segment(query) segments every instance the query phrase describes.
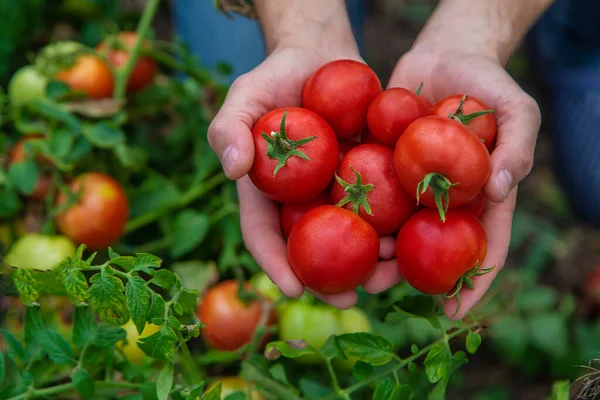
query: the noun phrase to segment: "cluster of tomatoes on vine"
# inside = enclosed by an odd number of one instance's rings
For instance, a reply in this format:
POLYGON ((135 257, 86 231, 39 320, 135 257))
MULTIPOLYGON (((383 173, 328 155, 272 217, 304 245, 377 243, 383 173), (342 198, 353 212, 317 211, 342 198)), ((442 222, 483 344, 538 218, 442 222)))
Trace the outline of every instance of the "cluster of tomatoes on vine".
POLYGON ((473 277, 488 273, 492 268, 482 268, 487 248, 486 234, 480 219, 487 201, 482 190, 491 172, 490 153, 496 137, 496 122, 491 110, 477 98, 461 94, 446 97, 431 105, 420 93, 401 88, 383 89, 374 71, 365 64, 350 60, 339 60, 323 65, 306 82, 303 91, 302 106, 276 109, 261 117, 254 126, 252 132, 255 148, 255 158, 249 176, 257 188, 267 197, 281 204, 281 227, 287 239, 288 261, 299 280, 307 287, 324 294, 337 294, 352 290, 363 284, 374 274, 380 251, 380 237, 396 236, 396 258, 400 274, 415 288, 424 293, 457 296, 462 287, 473 288, 473 277))

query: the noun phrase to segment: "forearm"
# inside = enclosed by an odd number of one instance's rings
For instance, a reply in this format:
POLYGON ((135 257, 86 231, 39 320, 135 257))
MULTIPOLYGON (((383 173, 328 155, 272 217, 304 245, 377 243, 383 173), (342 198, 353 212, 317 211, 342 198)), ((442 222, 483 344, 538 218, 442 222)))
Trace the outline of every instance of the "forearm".
POLYGON ((469 53, 476 52, 486 54, 490 57, 494 58, 504 65, 530 27, 554 0, 442 0, 415 43, 416 47, 453 50, 457 50, 469 53))
POLYGON ((344 0, 254 0, 256 11, 264 33, 267 49, 269 53, 280 46, 314 46, 326 49, 338 47, 344 47, 357 48, 351 29, 344 0))

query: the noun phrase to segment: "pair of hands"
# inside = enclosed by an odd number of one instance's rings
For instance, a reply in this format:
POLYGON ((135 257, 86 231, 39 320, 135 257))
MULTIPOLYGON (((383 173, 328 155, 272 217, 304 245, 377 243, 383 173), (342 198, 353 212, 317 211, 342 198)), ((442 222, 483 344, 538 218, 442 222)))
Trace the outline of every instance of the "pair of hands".
MULTIPOLYGON (((470 94, 479 98, 494 110, 498 128, 495 148, 491 156, 492 172, 484 190, 489 200, 482 219, 488 238, 488 252, 483 267, 496 266, 492 272, 474 279, 475 289, 461 291, 462 304, 455 316, 456 302, 454 298, 446 301, 445 314, 454 319, 462 319, 484 294, 504 264, 508 250, 518 182, 528 174, 532 166, 534 149, 540 122, 540 115, 537 103, 520 88, 505 71, 498 60, 488 55, 448 50, 440 51, 422 48, 417 45, 400 59, 390 78, 388 87, 404 87, 414 91, 423 83, 422 94, 432 103, 446 96, 456 94, 470 94)), ((274 283, 289 297, 299 297, 305 289, 288 265, 286 245, 281 232, 278 205, 261 194, 246 175, 252 166, 255 151, 250 129, 260 117, 275 108, 301 106, 302 89, 309 76, 323 64, 338 59, 351 59, 363 61, 355 48, 336 51, 293 45, 276 47, 266 60, 251 72, 241 76, 233 83, 222 107, 209 128, 208 136, 211 146, 219 157, 228 178, 237 180, 240 203, 241 226, 245 243, 257 262, 274 283)), ((381 240, 380 261, 373 276, 362 286, 368 293, 376 293, 386 290, 401 281, 395 258, 395 238, 384 236, 381 240)), ((324 295, 313 292, 318 298, 338 308, 351 308, 358 298, 355 291, 334 295, 324 295)))

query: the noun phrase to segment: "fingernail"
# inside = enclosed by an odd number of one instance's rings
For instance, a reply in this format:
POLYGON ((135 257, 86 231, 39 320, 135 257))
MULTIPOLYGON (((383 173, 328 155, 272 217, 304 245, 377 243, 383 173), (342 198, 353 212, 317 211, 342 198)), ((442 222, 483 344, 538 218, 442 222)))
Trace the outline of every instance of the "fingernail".
POLYGON ((511 174, 508 170, 504 168, 498 174, 496 178, 496 183, 498 187, 502 193, 504 198, 506 198, 510 192, 512 186, 513 178, 511 174))
POLYGON ((222 161, 223 168, 226 175, 230 176, 237 162, 238 156, 238 149, 232 146, 227 146, 223 152, 222 161))

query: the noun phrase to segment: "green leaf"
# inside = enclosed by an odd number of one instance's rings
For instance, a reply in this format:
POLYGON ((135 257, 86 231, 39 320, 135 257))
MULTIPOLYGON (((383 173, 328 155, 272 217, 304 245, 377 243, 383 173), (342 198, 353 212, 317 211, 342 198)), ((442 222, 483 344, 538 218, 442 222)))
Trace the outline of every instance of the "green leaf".
POLYGON ((188 209, 181 212, 176 215, 173 224, 172 242, 170 251, 170 255, 174 258, 179 258, 192 250, 202 242, 208 233, 210 224, 209 218, 206 214, 200 213, 194 210, 188 209))
POLYGON ((199 296, 199 292, 195 290, 189 290, 191 289, 182 288, 178 303, 182 308, 182 312, 186 314, 191 314, 195 313, 198 304, 199 296))
POLYGON ((394 389, 394 385, 391 378, 386 378, 380 382, 375 391, 373 396, 373 400, 392 400, 392 393, 394 389))
POLYGON ((408 384, 403 384, 396 386, 392 394, 392 399, 403 400, 412 400, 414 397, 414 393, 412 387, 408 384))
MULTIPOLYGON (((4 218, 7 219, 12 217, 20 211, 22 207, 21 199, 11 183, 8 184, 0 185, 0 218, 4 218)), ((0 170, 0 180, 4 179, 2 172, 0 170)))
POLYGON ((350 333, 337 336, 338 341, 342 350, 347 357, 351 357, 375 366, 381 366, 391 361, 394 355, 393 344, 383 337, 372 333, 361 332, 359 333, 350 333))
POLYGON ((134 264, 136 260, 135 257, 131 256, 117 256, 112 258, 111 257, 110 263, 113 264, 117 265, 128 271, 132 269, 134 264))
POLYGON ((278 363, 277 363, 268 369, 272 377, 278 381, 286 385, 290 385, 287 378, 285 369, 282 364, 278 363))
POLYGON ((24 323, 23 321, 24 326, 25 342, 28 346, 31 346, 41 344, 41 339, 47 333, 47 329, 41 317, 40 313, 39 308, 27 307, 25 312, 24 323))
POLYGON ((570 384, 569 380, 560 380, 562 381, 557 381, 553 383, 551 396, 546 400, 569 400, 570 392, 570 384))
POLYGON ((568 332, 566 319, 557 311, 532 315, 527 321, 533 345, 553 358, 560 359, 566 356, 569 350, 568 343, 568 332))
POLYGON ((217 384, 203 394, 202 399, 203 400, 221 400, 221 396, 222 386, 221 382, 218 382, 217 384))
POLYGON ((25 361, 26 357, 26 354, 21 343, 13 334, 4 329, 0 329, 0 332, 6 343, 8 347, 8 354, 13 360, 16 358, 20 359, 21 361, 25 361))
POLYGON ((70 88, 66 83, 58 81, 49 81, 46 87, 46 94, 50 99, 54 100, 58 100, 72 92, 70 88))
POLYGON ((124 325, 130 318, 127 306, 127 300, 123 293, 124 289, 122 281, 118 278, 114 276, 114 271, 111 267, 107 266, 102 268, 101 273, 94 275, 90 281, 92 284, 90 288, 88 297, 90 305, 95 312, 99 314, 102 319, 109 323, 116 325, 124 325))
POLYGON ((269 343, 266 347, 264 353, 265 358, 272 361, 277 359, 281 356, 288 358, 296 358, 308 354, 313 354, 316 352, 309 348, 306 343, 302 340, 290 340, 288 341, 277 341, 269 343))
POLYGON ((59 267, 58 271, 69 298, 76 306, 81 306, 86 305, 89 287, 86 278, 80 270, 72 268, 70 260, 67 262, 63 262, 59 267))
POLYGON ((334 358, 339 358, 344 359, 346 358, 343 351, 340 346, 340 345, 335 336, 330 336, 324 344, 320 350, 320 352, 326 359, 331 360, 334 358))
POLYGON ((143 271, 150 274, 153 274, 155 268, 160 268, 162 261, 161 259, 151 254, 143 253, 138 253, 132 267, 134 271, 143 271))
POLYGON ((409 295, 411 296, 406 296, 398 303, 393 306, 394 312, 387 315, 386 322, 400 322, 406 320, 406 318, 422 318, 428 320, 433 327, 440 329, 440 323, 438 319, 438 314, 434 297, 427 295, 409 295))
POLYGON ((83 125, 82 134, 87 140, 97 147, 104 149, 109 149, 114 148, 121 143, 125 142, 126 138, 124 132, 120 129, 112 126, 104 122, 98 122, 100 123, 87 124, 83 125))
POLYGON ((194 289, 201 293, 202 293, 210 286, 218 281, 219 275, 217 270, 216 263, 212 262, 192 261, 184 261, 171 264, 171 270, 178 275, 181 282, 185 282, 185 288, 194 289))
POLYGON ((164 308, 165 310, 166 303, 162 296, 154 291, 150 291, 151 299, 151 305, 147 315, 147 320, 151 320, 155 318, 162 318, 164 314, 164 308))
POLYGON ((127 299, 127 304, 130 315, 140 335, 143 331, 147 320, 147 316, 150 306, 149 294, 144 279, 138 276, 132 277, 130 276, 125 288, 125 295, 127 299))
POLYGON ((85 157, 91 152, 93 148, 91 144, 86 139, 81 136, 77 136, 71 149, 68 154, 63 157, 63 162, 68 163, 66 164, 73 163, 79 161, 85 157))
POLYGON ((317 381, 311 379, 305 378, 300 378, 299 384, 301 390, 304 395, 303 398, 313 400, 317 400, 326 398, 331 397, 333 398, 334 391, 329 387, 324 385, 317 381))
POLYGON ((218 363, 223 364, 228 364, 233 362, 237 362, 240 360, 240 356, 237 352, 233 351, 228 351, 208 350, 197 357, 198 362, 202 365, 206 365, 218 363))
POLYGON ((109 347, 126 338, 126 331, 120 327, 106 324, 99 324, 91 340, 92 344, 97 347, 109 347))
POLYGON ((178 319, 173 316, 169 316, 167 319, 167 323, 173 330, 178 331, 181 329, 181 324, 178 319))
POLYGON ((174 344, 177 341, 177 337, 174 331, 168 326, 163 326, 161 330, 149 336, 139 339, 138 346, 149 356, 159 360, 173 362, 174 344))
POLYGON ((188 398, 191 400, 196 400, 196 399, 201 397, 201 394, 203 390, 204 386, 204 382, 202 382, 193 388, 191 390, 188 398))
POLYGON ((73 342, 80 348, 84 346, 91 338, 97 327, 97 323, 91 310, 89 307, 76 307, 73 317, 73 342))
POLYGON ((53 102, 45 101, 38 101, 31 104, 31 107, 41 115, 56 121, 61 122, 65 125, 74 133, 79 133, 81 130, 81 126, 79 120, 72 114, 58 104, 53 102))
POLYGON ((30 158, 22 161, 11 163, 8 169, 8 177, 20 193, 27 194, 31 194, 34 190, 39 177, 38 168, 34 159, 30 158))
POLYGON ((151 281, 154 284, 168 290, 175 284, 177 279, 175 275, 171 271, 164 269, 157 271, 151 281))
POLYGON ((91 398, 94 394, 95 390, 95 384, 93 379, 89 373, 83 368, 78 366, 74 371, 71 378, 78 392, 83 396, 87 398, 91 398))
POLYGON ((361 361, 356 361, 353 366, 352 373, 354 377, 358 380, 361 380, 369 377, 374 373, 374 369, 372 365, 365 363, 361 361))
POLYGON ((73 355, 72 350, 68 342, 57 332, 47 330, 44 334, 40 336, 42 345, 48 354, 51 360, 60 365, 70 365, 73 361, 73 355))
POLYGON ((75 141, 75 137, 72 132, 65 128, 61 127, 56 127, 51 134, 47 140, 48 146, 48 150, 50 157, 54 159, 63 160, 68 156, 72 149, 74 145, 75 141))
POLYGON ((38 305, 39 296, 39 292, 36 286, 36 281, 31 271, 29 270, 19 268, 12 274, 13 281, 21 299, 25 305, 30 306, 38 305))
POLYGON ((173 383, 174 367, 172 363, 167 363, 163 368, 159 374, 157 380, 157 387, 156 385, 157 396, 159 400, 168 400, 169 396, 173 383))
POLYGON ((425 371, 428 378, 431 383, 435 383, 439 381, 443 378, 447 378, 449 377, 452 365, 452 356, 447 341, 435 343, 429 352, 424 362, 425 371))
POLYGON ((478 333, 471 331, 469 331, 466 338, 466 346, 467 350, 470 354, 474 354, 480 346, 482 342, 482 338, 481 337, 478 333))

